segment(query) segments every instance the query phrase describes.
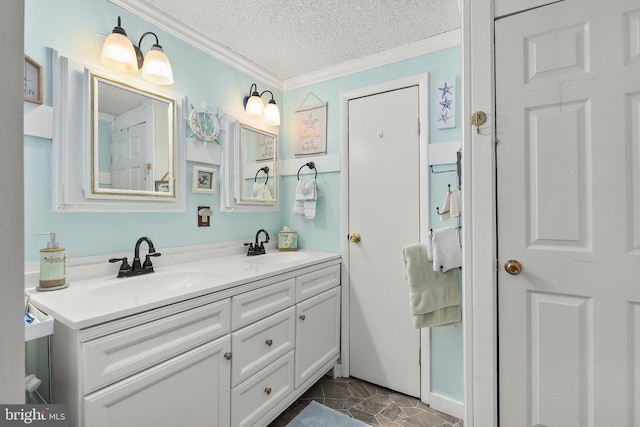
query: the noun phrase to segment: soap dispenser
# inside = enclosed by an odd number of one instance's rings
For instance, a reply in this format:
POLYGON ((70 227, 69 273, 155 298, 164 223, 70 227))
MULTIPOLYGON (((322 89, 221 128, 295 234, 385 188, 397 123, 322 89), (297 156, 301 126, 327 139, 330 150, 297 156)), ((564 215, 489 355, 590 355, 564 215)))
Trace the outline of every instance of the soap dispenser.
POLYGON ((40 276, 38 290, 43 291, 62 289, 67 287, 66 278, 66 250, 59 247, 59 242, 56 241, 56 232, 46 232, 37 234, 42 235, 49 235, 51 240, 47 243, 47 247, 40 250, 40 276))

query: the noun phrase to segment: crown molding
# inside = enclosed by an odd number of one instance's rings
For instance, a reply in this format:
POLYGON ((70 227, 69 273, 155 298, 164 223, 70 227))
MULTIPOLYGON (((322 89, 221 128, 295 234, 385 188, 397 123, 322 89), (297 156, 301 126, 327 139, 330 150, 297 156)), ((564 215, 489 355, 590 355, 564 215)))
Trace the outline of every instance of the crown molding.
POLYGON ((461 29, 457 29, 451 31, 383 52, 341 64, 321 70, 284 80, 283 86, 283 90, 287 91, 356 73, 401 61, 452 47, 461 45, 462 35, 461 29))
POLYGON ((282 91, 287 91, 360 72, 452 47, 460 45, 462 36, 460 28, 416 42, 383 52, 284 80, 279 78, 245 57, 240 55, 193 28, 176 24, 172 17, 166 15, 136 0, 107 0, 110 2, 164 30, 189 44, 251 76, 282 91))
POLYGON ((171 34, 189 44, 249 75, 280 90, 284 89, 282 80, 253 62, 222 45, 198 31, 183 25, 178 25, 171 17, 135 0, 107 0, 111 3, 141 18, 171 34))

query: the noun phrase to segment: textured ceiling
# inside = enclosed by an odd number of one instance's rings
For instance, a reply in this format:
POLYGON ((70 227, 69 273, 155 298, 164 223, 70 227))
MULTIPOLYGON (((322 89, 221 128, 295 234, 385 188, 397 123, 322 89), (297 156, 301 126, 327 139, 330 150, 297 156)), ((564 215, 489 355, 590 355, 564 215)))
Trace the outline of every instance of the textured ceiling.
POLYGON ((214 45, 242 58, 249 64, 254 64, 281 81, 321 70, 423 40, 433 36, 460 28, 460 14, 457 0, 169 0, 111 0, 115 3, 123 4, 139 14, 155 16, 175 32, 183 31, 183 36, 192 39, 196 37, 201 45, 214 45))

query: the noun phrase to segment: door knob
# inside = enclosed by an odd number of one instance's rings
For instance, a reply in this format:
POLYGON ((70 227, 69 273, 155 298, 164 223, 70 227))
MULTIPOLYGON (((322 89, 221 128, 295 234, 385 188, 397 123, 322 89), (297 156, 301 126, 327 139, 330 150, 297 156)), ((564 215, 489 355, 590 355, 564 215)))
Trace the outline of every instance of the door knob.
POLYGON ((523 267, 521 263, 519 261, 511 259, 507 261, 504 265, 505 271, 510 274, 513 275, 517 275, 521 273, 523 267))
POLYGON ((350 237, 350 241, 354 243, 359 243, 361 240, 361 235, 358 233, 352 233, 350 237))

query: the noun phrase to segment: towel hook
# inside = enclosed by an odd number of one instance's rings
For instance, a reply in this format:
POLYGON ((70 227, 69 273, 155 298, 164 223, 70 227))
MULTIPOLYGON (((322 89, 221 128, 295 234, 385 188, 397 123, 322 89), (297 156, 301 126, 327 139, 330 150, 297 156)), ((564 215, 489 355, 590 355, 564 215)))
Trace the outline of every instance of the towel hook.
POLYGON ((434 165, 430 165, 430 169, 431 173, 436 174, 447 173, 452 172, 456 172, 456 169, 438 170, 439 171, 434 170, 434 165))
POLYGON ((298 181, 300 180, 299 176, 300 172, 305 166, 312 170, 315 170, 315 174, 314 179, 317 179, 317 168, 315 167, 315 163, 312 161, 304 164, 300 167, 297 173, 297 177, 298 181))
POLYGON ((269 175, 269 168, 270 167, 266 166, 262 168, 261 168, 257 171, 255 176, 254 178, 254 182, 257 182, 257 178, 258 174, 262 171, 266 174, 266 179, 264 184, 266 184, 268 183, 269 175))

